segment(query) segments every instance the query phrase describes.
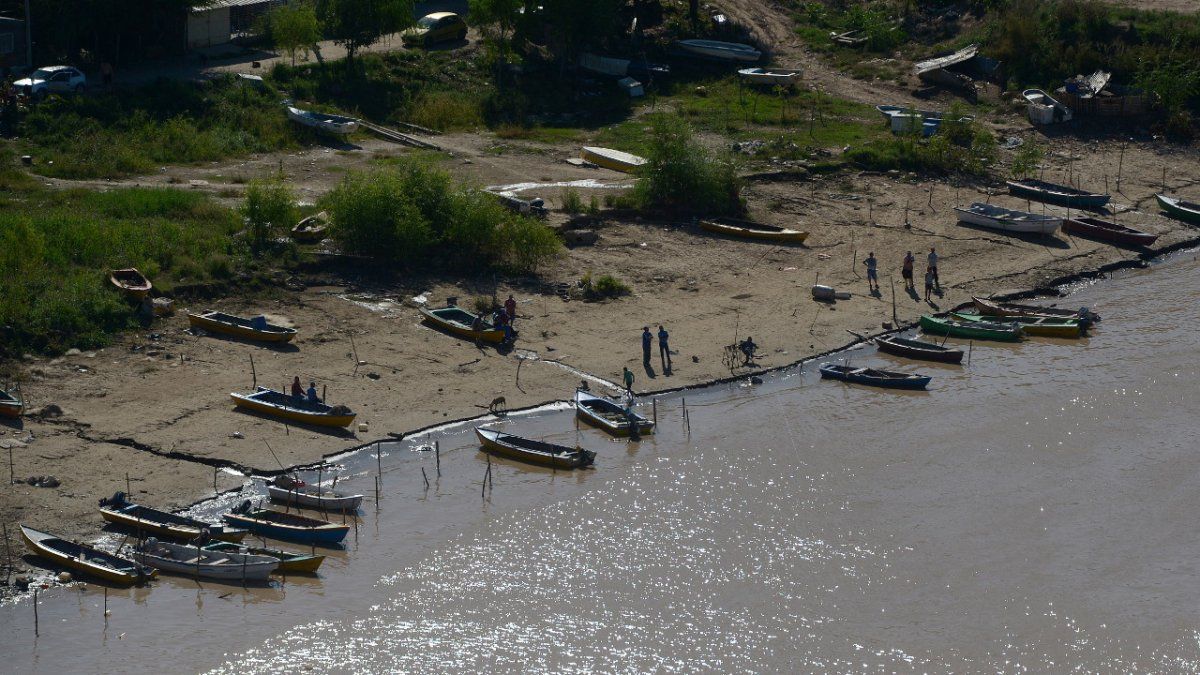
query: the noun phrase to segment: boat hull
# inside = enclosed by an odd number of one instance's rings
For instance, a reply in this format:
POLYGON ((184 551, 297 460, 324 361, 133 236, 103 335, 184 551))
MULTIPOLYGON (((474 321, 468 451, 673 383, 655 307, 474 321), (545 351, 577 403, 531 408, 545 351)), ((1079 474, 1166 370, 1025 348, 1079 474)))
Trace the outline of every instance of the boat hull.
MULTIPOLYGON (((133 530, 141 534, 151 535, 174 540, 187 541, 194 539, 200 535, 200 528, 163 522, 157 522, 113 509, 101 507, 100 511, 103 519, 108 522, 133 530)), ((218 540, 236 543, 242 541, 248 533, 244 530, 236 529, 226 529, 221 526, 215 525, 208 530, 211 537, 218 540)))
POLYGON ((960 338, 1006 342, 1017 342, 1021 340, 1022 331, 1019 327, 1014 329, 995 329, 982 326, 965 325, 929 316, 924 314, 920 320, 920 326, 923 332, 960 338))
POLYGON ((549 455, 527 451, 509 444, 503 443, 502 438, 497 438, 496 433, 489 430, 476 429, 476 433, 481 445, 486 452, 526 463, 558 469, 574 469, 583 467, 591 464, 592 460, 586 453, 579 453, 555 455, 549 455))
POLYGON ((363 499, 363 495, 343 496, 335 496, 325 495, 319 496, 296 490, 290 490, 269 484, 268 489, 269 497, 274 501, 316 510, 327 511, 354 511, 359 508, 363 499))
POLYGON ((132 557, 140 563, 165 572, 200 578, 234 581, 265 581, 278 566, 278 560, 271 557, 220 551, 180 545, 159 545, 151 549, 135 550, 132 557))
POLYGON ((280 343, 290 342, 296 336, 296 331, 292 329, 286 329, 261 331, 250 327, 227 321, 223 321, 213 316, 212 311, 200 314, 188 313, 188 319, 191 327, 198 328, 214 333, 218 333, 261 342, 280 343))
POLYGON ((1111 195, 1087 193, 1074 193, 1055 190, 1051 187, 1035 186, 1022 183, 1018 181, 1007 181, 1007 186, 1011 195, 1042 202, 1075 208, 1094 209, 1101 208, 1111 200, 1111 195))
POLYGON ((226 521, 261 536, 277 539, 302 543, 331 545, 340 543, 345 537, 349 530, 349 526, 332 524, 310 527, 291 525, 264 520, 253 517, 235 513, 229 513, 222 516, 226 521))
POLYGON ((152 283, 143 275, 134 268, 123 270, 115 270, 110 275, 110 283, 128 297, 137 300, 143 300, 152 289, 152 283))
POLYGON ((676 43, 679 49, 688 54, 705 58, 724 61, 751 63, 758 62, 762 56, 761 52, 748 46, 737 43, 728 43, 706 40, 683 40, 676 43))
POLYGON ((274 572, 279 574, 290 573, 312 574, 317 572, 326 557, 321 554, 293 553, 276 549, 256 547, 246 547, 235 544, 221 542, 204 546, 204 550, 217 551, 225 551, 271 557, 279 560, 274 572))
POLYGON ((342 414, 328 414, 281 407, 271 403, 254 399, 249 396, 234 392, 230 395, 236 406, 264 414, 270 417, 282 420, 301 423, 313 426, 330 427, 346 427, 352 424, 356 416, 354 413, 342 414))
POLYGON ((615 171, 627 173, 633 173, 646 163, 645 159, 632 154, 607 148, 586 146, 581 149, 580 158, 597 165, 615 171))
POLYGON ((972 211, 967 209, 955 208, 959 221, 994 230, 1019 234, 1027 234, 1052 235, 1058 230, 1062 223, 1062 218, 1039 218, 1027 221, 1018 221, 972 211))
MULTIPOLYGON (((606 417, 594 408, 603 408, 608 409, 613 413, 623 414, 623 410, 615 403, 603 398, 581 392, 576 392, 575 403, 577 417, 584 422, 617 437, 628 437, 634 432, 634 425, 625 420, 615 421, 606 417)), ((654 422, 634 413, 638 435, 652 433, 654 428, 654 422)))
MULTIPOLYGON (((1011 317, 1009 318, 1020 325, 1024 334, 1031 336, 1076 339, 1082 337, 1083 329, 1079 321, 1074 321, 1044 317, 1011 317)), ((950 315, 959 320, 971 323, 990 320, 985 316, 954 312, 950 315)))
MULTIPOLYGON (((505 337, 503 330, 495 328, 480 330, 474 330, 470 327, 438 315, 436 310, 430 310, 423 307, 418 310, 426 322, 453 334, 471 339, 494 344, 504 343, 505 337)), ((448 310, 457 308, 444 308, 448 310)))
POLYGON ((718 234, 739 238, 780 243, 802 243, 810 236, 808 232, 798 231, 782 228, 777 231, 773 230, 759 229, 715 221, 701 220, 699 225, 703 230, 718 234))
POLYGON ((1097 219, 1086 218, 1086 219, 1066 219, 1061 229, 1066 233, 1124 246, 1138 247, 1151 245, 1157 240, 1158 235, 1128 228, 1097 219))
POLYGON ((880 377, 869 374, 871 369, 855 369, 847 371, 833 366, 826 365, 819 368, 822 378, 837 380, 849 383, 890 389, 917 390, 925 389, 932 378, 927 376, 912 376, 900 378, 890 377, 880 377))
POLYGON ((1200 205, 1195 209, 1189 208, 1180 200, 1160 194, 1156 194, 1156 199, 1161 208, 1170 215, 1175 218, 1187 222, 1200 225, 1200 205))
POLYGON ((15 397, 6 392, 0 391, 0 417, 15 418, 20 417, 23 412, 23 402, 15 397))
POLYGON ((1050 307, 1041 307, 1004 303, 978 297, 972 297, 973 303, 980 314, 991 316, 1016 317, 1020 316, 1077 319, 1086 327, 1100 320, 1099 316, 1091 312, 1082 313, 1050 307))
POLYGON ((929 347, 924 347, 897 342, 887 338, 879 338, 874 341, 879 351, 893 355, 911 359, 954 364, 960 364, 964 355, 961 350, 953 349, 939 349, 937 345, 930 344, 929 347))
MULTIPOLYGON (((115 584, 129 586, 152 579, 158 574, 155 569, 147 569, 140 573, 118 569, 88 560, 86 556, 76 556, 57 550, 46 544, 44 537, 51 536, 21 525, 22 535, 28 549, 32 552, 63 567, 115 584)), ((136 561, 124 561, 136 566, 136 561)))

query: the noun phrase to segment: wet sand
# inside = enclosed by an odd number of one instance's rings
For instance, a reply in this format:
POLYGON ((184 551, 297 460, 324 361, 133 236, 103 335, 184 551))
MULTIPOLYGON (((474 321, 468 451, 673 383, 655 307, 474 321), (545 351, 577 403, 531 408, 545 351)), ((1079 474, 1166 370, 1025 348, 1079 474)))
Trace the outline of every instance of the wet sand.
MULTIPOLYGON (((346 552, 333 555, 318 580, 294 578, 266 590, 165 578, 150 590, 110 592, 111 618, 103 621, 99 587, 51 589, 41 600, 42 636, 34 641, 28 600, 0 609, 11 663, 22 672, 100 669, 154 672, 166 657, 181 669, 229 672, 511 669, 556 672, 608 667, 635 670, 1002 670, 1017 664, 1040 672, 1070 669, 1194 669, 1192 567, 1197 552, 1186 525, 1194 509, 1191 396, 1197 268, 1191 256, 1152 271, 1130 271, 1067 298, 1106 316, 1091 338, 974 346, 968 368, 899 361, 865 348, 835 357, 935 375, 929 393, 895 393, 818 381, 812 365, 771 374, 761 387, 733 384, 659 398, 659 433, 635 445, 575 426, 568 411, 512 416, 503 428, 563 443, 580 443, 601 453, 596 470, 558 474, 498 460, 494 488, 479 496, 485 463, 465 426, 383 449, 384 495, 378 506, 370 502, 346 552), (432 454, 412 450, 431 439, 443 449, 440 481, 432 454), (435 481, 426 491, 420 468, 435 481), (691 429, 682 421, 686 397, 691 429)), ((364 452, 342 460, 340 488, 371 493, 376 459, 364 452)), ((197 511, 216 514, 228 503, 213 503, 197 511)))

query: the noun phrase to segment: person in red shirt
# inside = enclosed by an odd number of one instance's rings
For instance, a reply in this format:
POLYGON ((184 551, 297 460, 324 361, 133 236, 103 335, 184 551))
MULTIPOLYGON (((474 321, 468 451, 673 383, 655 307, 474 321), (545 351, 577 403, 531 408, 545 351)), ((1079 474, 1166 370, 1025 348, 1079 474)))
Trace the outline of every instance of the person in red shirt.
POLYGON ((294 398, 298 399, 302 399, 305 397, 305 393, 299 378, 300 377, 296 376, 291 387, 291 393, 294 398))

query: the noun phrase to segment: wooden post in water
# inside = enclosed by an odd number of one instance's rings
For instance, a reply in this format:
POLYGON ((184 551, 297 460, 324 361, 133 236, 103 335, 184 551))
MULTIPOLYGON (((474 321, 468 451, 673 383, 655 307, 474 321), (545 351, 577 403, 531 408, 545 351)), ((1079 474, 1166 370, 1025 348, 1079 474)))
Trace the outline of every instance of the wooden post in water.
POLYGON ((435 441, 435 456, 437 477, 441 477, 440 466, 440 441, 435 441))
POLYGON ((682 400, 682 420, 684 424, 685 428, 686 428, 687 409, 686 404, 686 399, 685 396, 682 400))
POLYGON ((38 606, 38 589, 35 585, 34 589, 33 600, 34 609, 35 627, 35 638, 40 634, 39 629, 38 606))
POLYGON ((380 489, 379 482, 379 476, 375 476, 375 500, 378 511, 380 489))
POLYGON ((973 350, 973 341, 972 339, 969 343, 968 360, 968 364, 967 362, 968 368, 970 365, 971 357, 973 350))
POLYGON ((107 609, 108 590, 105 586, 104 590, 103 611, 104 621, 107 622, 109 613, 107 609))
POLYGON ((377 440, 376 445, 377 471, 377 473, 380 477, 382 475, 381 464, 381 442, 377 440))
POLYGON ((430 486, 430 484, 424 467, 421 467, 422 474, 424 481, 425 485, 425 489, 428 490, 430 486))
POLYGON ((652 400, 653 415, 653 419, 656 426, 658 421, 657 416, 657 400, 656 398, 652 400))

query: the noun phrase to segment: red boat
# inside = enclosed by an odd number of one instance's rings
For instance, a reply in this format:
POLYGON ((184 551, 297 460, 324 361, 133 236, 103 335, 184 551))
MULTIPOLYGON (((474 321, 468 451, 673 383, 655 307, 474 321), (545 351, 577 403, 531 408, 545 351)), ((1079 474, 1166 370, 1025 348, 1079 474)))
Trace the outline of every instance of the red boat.
POLYGON ((1154 243, 1159 236, 1098 218, 1084 217, 1065 220, 1062 227, 1063 231, 1068 233, 1108 242, 1130 246, 1148 246, 1154 243))

